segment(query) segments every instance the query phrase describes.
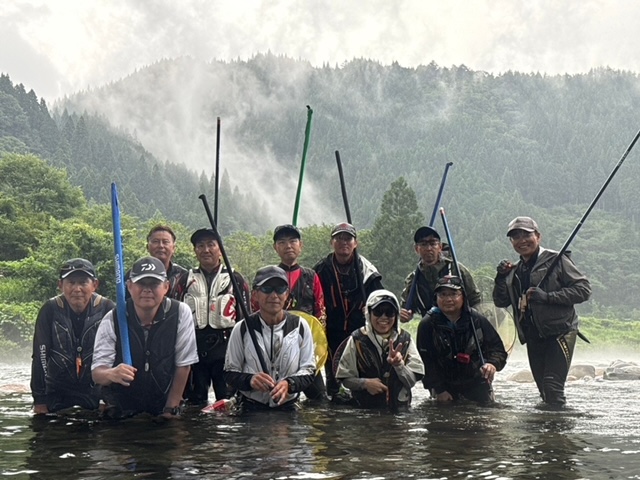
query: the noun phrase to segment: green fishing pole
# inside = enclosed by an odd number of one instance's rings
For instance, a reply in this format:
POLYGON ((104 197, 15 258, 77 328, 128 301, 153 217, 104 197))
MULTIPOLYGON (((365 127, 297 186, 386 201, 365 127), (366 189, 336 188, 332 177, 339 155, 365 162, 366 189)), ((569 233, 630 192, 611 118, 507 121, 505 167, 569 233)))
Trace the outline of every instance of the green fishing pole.
POLYGON ((306 157, 310 138, 312 119, 313 111, 309 105, 307 105, 307 121, 305 131, 305 136, 299 177, 295 201, 292 223, 295 227, 297 224, 300 201, 304 174, 306 163, 306 157))

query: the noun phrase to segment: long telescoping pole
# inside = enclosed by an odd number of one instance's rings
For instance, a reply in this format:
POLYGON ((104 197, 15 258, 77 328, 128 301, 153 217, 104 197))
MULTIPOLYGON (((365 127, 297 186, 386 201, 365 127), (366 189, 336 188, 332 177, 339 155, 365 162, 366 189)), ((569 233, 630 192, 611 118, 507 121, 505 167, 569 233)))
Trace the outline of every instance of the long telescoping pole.
POLYGON ((611 172, 593 200, 579 221, 555 258, 547 269, 543 277, 538 284, 538 287, 547 279, 554 268, 557 265, 582 226, 584 222, 594 207, 596 203, 600 198, 618 170, 640 137, 640 131, 638 131, 620 159, 611 172))
MULTIPOLYGON (((429 224, 429 227, 433 227, 440 205, 449 168, 453 165, 453 162, 448 162, 445 167, 445 170, 442 177, 436 200, 429 224)), ((417 279, 420 274, 419 262, 414 274, 405 306, 407 310, 411 311, 417 288, 417 279)))
POLYGON ((132 361, 129 338, 129 333, 126 312, 126 305, 124 285, 124 267, 122 242, 120 213, 117 189, 115 181, 111 185, 112 226, 113 225, 115 275, 116 293, 116 310, 121 343, 123 363, 128 365, 132 365, 132 361))
POLYGON ((297 224, 299 209, 304 173, 306 165, 306 158, 310 137, 313 111, 309 105, 307 105, 307 121, 305 129, 305 134, 301 164, 294 208, 292 223, 295 227, 297 224))
MULTIPOLYGON (((348 224, 353 225, 351 215, 344 177, 341 159, 339 153, 336 149, 335 153, 339 176, 343 201, 348 224)), ((357 248, 355 248, 353 252, 354 256, 354 263, 358 284, 359 282, 360 292, 363 300, 363 304, 366 304, 367 299, 362 268, 360 266, 360 260, 357 248)), ((346 310, 345 315, 346 317, 346 310)))
MULTIPOLYGON (((233 273, 232 267, 229 260, 223 245, 222 239, 219 233, 213 217, 205 194, 201 194, 199 197, 203 203, 204 207, 212 229, 220 250, 220 252, 229 275, 236 301, 242 312, 245 322, 248 320, 249 314, 245 304, 241 300, 243 296, 233 273)), ((269 373, 269 370, 258 346, 259 345, 254 331, 247 322, 247 329, 254 345, 262 368, 265 373, 269 373)))
MULTIPOLYGON (((447 221, 444 208, 440 208, 440 212, 450 250, 451 256, 454 266, 454 268, 463 288, 464 294, 464 307, 467 312, 470 312, 470 308, 468 302, 467 293, 464 289, 464 283, 460 267, 458 263, 452 238, 447 221)), ((480 361, 483 366, 485 362, 478 336, 475 327, 472 316, 469 315, 471 328, 478 352, 480 361)))
POLYGON ((217 227, 218 223, 219 199, 219 177, 220 155, 220 148, 221 126, 221 121, 220 117, 217 117, 216 140, 216 148, 214 182, 215 180, 214 195, 214 221, 217 227))

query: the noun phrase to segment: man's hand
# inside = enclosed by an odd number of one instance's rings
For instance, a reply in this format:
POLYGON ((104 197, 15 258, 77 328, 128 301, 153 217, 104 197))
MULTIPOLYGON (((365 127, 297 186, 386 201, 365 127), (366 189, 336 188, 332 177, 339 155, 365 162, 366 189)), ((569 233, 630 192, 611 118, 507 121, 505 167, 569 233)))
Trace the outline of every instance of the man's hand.
POLYGON ((281 406, 286 400, 289 392, 289 382, 285 379, 279 381, 273 388, 271 391, 271 396, 274 402, 281 406))
POLYGON ((492 383, 496 372, 496 369, 494 365, 489 363, 485 363, 480 369, 482 376, 490 383, 492 383))
POLYGON ((441 403, 453 401, 453 397, 452 396, 447 390, 443 392, 436 395, 436 401, 441 403))
POLYGON ((503 277, 507 275, 511 271, 514 266, 509 260, 504 259, 499 262, 499 263, 496 268, 498 275, 503 277))
POLYGON ((549 303, 549 298, 548 293, 537 287, 532 287, 527 290, 527 299, 529 303, 549 303))
POLYGON ((44 414, 48 414, 49 412, 48 408, 46 404, 34 404, 34 414, 39 415, 44 414))
POLYGON ((108 374, 108 380, 112 383, 116 383, 120 384, 124 386, 130 386, 131 382, 134 380, 137 370, 135 367, 122 363, 115 367, 111 368, 108 374))
POLYGON ((252 376, 250 383, 251 388, 258 391, 265 392, 270 392, 276 385, 272 377, 264 372, 260 372, 252 376))
POLYGON ((408 310, 401 308, 400 313, 400 321, 404 323, 411 321, 413 317, 413 312, 412 310, 408 310))

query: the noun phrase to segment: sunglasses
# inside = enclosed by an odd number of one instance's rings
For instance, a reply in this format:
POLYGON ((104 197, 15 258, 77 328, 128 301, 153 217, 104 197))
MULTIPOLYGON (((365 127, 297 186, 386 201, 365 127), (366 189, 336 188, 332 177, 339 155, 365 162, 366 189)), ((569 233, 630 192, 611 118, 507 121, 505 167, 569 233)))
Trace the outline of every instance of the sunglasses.
POLYGON ((375 317, 380 317, 384 316, 388 318, 392 318, 396 316, 397 314, 396 310, 394 308, 390 307, 377 307, 372 310, 373 315, 377 316, 375 317))
POLYGON ((285 285, 279 286, 274 286, 264 285, 259 287, 258 286, 258 290, 263 293, 268 295, 274 292, 275 292, 279 295, 281 295, 287 292, 288 288, 289 287, 285 285))

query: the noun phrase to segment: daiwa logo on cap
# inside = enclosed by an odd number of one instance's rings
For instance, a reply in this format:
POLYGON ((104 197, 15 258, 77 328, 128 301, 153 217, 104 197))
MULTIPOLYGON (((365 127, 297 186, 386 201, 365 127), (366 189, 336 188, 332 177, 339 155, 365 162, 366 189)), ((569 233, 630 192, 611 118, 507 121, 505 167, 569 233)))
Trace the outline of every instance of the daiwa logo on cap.
POLYGON ((164 264, 158 259, 154 257, 143 257, 135 262, 131 270, 130 277, 131 281, 135 283, 136 282, 143 278, 154 278, 163 281, 167 279, 166 270, 164 264))

